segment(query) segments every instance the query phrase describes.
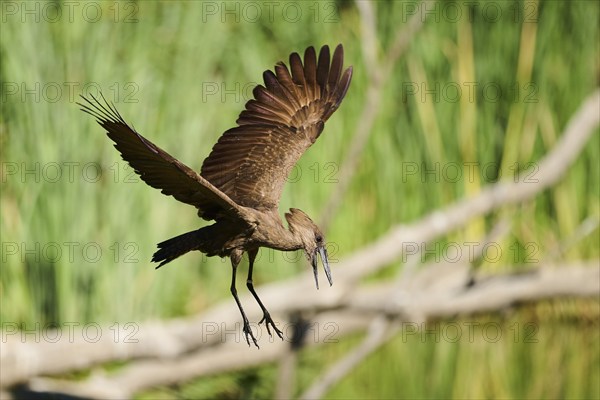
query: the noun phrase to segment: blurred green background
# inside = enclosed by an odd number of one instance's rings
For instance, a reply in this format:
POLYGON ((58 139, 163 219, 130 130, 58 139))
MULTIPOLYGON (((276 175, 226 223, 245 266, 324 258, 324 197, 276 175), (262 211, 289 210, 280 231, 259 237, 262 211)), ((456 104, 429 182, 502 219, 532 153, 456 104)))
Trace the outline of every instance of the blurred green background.
MULTIPOLYGON (((100 127, 75 104, 79 93, 97 93, 98 87, 138 131, 197 171, 221 133, 232 126, 264 70, 309 46, 344 44, 346 64, 355 66, 350 92, 315 146, 305 154, 284 192, 280 208, 298 207, 317 218, 336 187, 340 169, 362 110, 369 81, 363 56, 360 14, 353 2, 149 2, 3 2, 0 44, 2 97, 0 123, 2 268, 0 285, 2 322, 41 324, 71 321, 112 323, 191 315, 229 297, 230 261, 190 253, 157 273, 149 261, 157 242, 201 226, 194 209, 164 196, 142 183, 119 157, 100 127)), ((572 113, 599 82, 599 2, 579 1, 506 2, 437 4, 396 65, 382 92, 383 101, 357 172, 327 235, 338 260, 378 237, 396 224, 409 222, 530 166, 551 149, 572 113), (476 175, 446 175, 444 166, 477 163, 476 175), (406 166, 418 165, 419 174, 407 174, 406 166), (476 83, 472 100, 466 93, 476 83)), ((329 392, 331 398, 549 397, 600 398, 600 345, 598 300, 547 302, 481 318, 505 326, 503 340, 448 343, 397 337, 329 392), (509 325, 536 322, 536 344, 511 339, 509 325)), ((560 263, 599 258, 600 139, 597 133, 561 183, 529 202, 502 210, 444 238, 440 243, 480 240, 501 217, 511 220, 511 234, 501 242, 502 256, 479 267, 492 272, 534 265, 533 261, 560 263)), ((275 366, 191 382, 177 389, 156 389, 142 397, 268 397, 274 395, 275 366)), ((420 2, 375 2, 377 57, 384 58, 396 34, 420 2)), ((300 353, 297 394, 303 391, 324 368, 359 341, 359 336, 300 353)), ((292 276, 307 267, 301 255, 264 251, 254 274, 258 284, 292 276)), ((376 277, 390 279, 403 265, 398 261, 376 277)))

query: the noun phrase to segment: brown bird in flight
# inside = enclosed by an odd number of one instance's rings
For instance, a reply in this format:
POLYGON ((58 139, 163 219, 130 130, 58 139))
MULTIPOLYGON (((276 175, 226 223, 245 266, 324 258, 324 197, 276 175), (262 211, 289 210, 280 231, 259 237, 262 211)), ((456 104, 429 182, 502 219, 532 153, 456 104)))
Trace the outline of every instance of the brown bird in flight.
POLYGON ((281 339, 283 334, 275 325, 269 313, 254 290, 252 278, 254 260, 261 246, 283 251, 304 250, 313 268, 316 285, 318 290, 317 254, 321 257, 326 276, 331 286, 332 280, 323 234, 314 222, 301 210, 293 208, 284 215, 288 225, 287 230, 278 214, 278 205, 287 176, 304 152, 313 144, 323 131, 324 124, 339 106, 347 91, 352 77, 352 66, 343 71, 343 48, 338 44, 331 58, 328 45, 322 47, 317 58, 314 47, 307 48, 304 55, 304 65, 298 53, 291 53, 289 60, 291 72, 283 62, 276 63, 274 72, 269 70, 263 72, 264 86, 257 85, 253 91, 254 99, 247 102, 237 121, 237 126, 226 131, 214 146, 209 156, 205 158, 200 175, 142 136, 126 123, 113 104, 109 104, 102 95, 103 102, 91 95, 91 101, 82 96, 87 104, 78 103, 85 112, 93 116, 115 143, 115 147, 143 181, 182 202, 197 207, 200 218, 214 220, 214 224, 183 234, 160 243, 151 261, 160 263, 158 268, 192 250, 198 250, 210 256, 230 257, 233 269, 230 289, 243 318, 243 331, 249 346, 249 337, 259 347, 238 297, 235 285, 236 271, 244 252, 248 252, 249 262, 247 286, 263 311, 263 320, 270 336, 270 325, 281 339))

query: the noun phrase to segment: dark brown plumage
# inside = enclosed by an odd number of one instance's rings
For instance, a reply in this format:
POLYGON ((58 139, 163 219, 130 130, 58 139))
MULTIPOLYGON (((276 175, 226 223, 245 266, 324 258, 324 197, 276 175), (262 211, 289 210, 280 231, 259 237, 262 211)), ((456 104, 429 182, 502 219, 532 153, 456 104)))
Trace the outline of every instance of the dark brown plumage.
POLYGON ((282 336, 253 288, 252 275, 254 260, 260 246, 285 251, 304 249, 312 265, 317 286, 317 253, 321 256, 328 281, 332 284, 323 234, 313 221, 302 211, 292 208, 285 216, 289 229, 285 228, 278 213, 278 203, 288 174, 302 155, 316 140, 323 130, 325 122, 339 106, 350 84, 352 73, 352 66, 343 71, 343 48, 338 44, 331 58, 328 46, 321 47, 318 58, 313 47, 306 49, 303 63, 297 52, 290 55, 290 71, 283 62, 276 63, 275 72, 267 70, 263 75, 265 86, 259 85, 253 91, 254 99, 249 101, 237 120, 238 126, 225 132, 218 141, 202 165, 201 174, 197 173, 143 137, 128 125, 113 105, 90 96, 92 100, 82 97, 88 104, 79 104, 86 113, 93 115, 115 143, 115 147, 147 184, 180 201, 195 206, 203 219, 214 220, 214 224, 176 237, 158 244, 159 249, 153 256, 152 261, 159 262, 159 267, 192 250, 198 250, 210 256, 230 256, 233 269, 231 290, 242 315, 246 340, 250 344, 249 337, 258 346, 238 297, 235 285, 236 270, 244 251, 249 254, 249 269, 247 285, 264 313, 263 320, 270 335, 271 326, 278 335, 282 336))

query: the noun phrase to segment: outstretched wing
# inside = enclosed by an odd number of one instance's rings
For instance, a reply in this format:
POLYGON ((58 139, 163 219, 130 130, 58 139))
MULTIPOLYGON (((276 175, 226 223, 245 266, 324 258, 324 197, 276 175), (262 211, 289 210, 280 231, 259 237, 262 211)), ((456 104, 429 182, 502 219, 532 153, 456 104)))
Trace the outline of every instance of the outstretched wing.
POLYGON ((259 85, 253 91, 254 99, 249 101, 237 121, 238 126, 225 132, 214 146, 210 155, 205 159, 200 174, 239 205, 260 209, 271 209, 277 207, 287 176, 300 157, 318 138, 324 127, 324 123, 339 106, 348 89, 352 74, 352 66, 342 73, 343 61, 343 48, 338 44, 331 59, 328 46, 322 46, 318 58, 313 47, 307 48, 304 55, 304 66, 297 52, 290 55, 291 74, 284 62, 276 63, 275 72, 268 70, 263 73, 265 86, 259 85))
POLYGON ((78 103, 83 111, 95 117, 100 125, 107 131, 107 135, 115 142, 115 147, 121 154, 123 159, 127 161, 144 182, 153 187, 161 190, 163 194, 172 196, 179 201, 198 207, 199 215, 207 219, 216 219, 223 217, 243 218, 245 214, 244 210, 218 189, 194 171, 142 136, 126 123, 114 106, 110 104, 102 97, 104 104, 91 95, 92 101, 81 95, 87 104, 78 103))

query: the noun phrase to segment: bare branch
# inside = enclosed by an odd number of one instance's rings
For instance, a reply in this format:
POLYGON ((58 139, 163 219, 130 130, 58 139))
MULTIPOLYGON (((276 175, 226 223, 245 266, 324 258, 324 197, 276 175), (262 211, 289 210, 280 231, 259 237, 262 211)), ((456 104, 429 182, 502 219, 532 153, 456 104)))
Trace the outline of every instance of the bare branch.
POLYGON ((361 18, 361 37, 362 51, 366 68, 371 79, 376 79, 375 77, 379 72, 379 65, 377 59, 377 51, 378 45, 377 41, 375 13, 372 2, 367 0, 359 0, 355 2, 361 18))
MULTIPOLYGON (((423 16, 418 13, 411 18, 403 29, 397 31, 395 40, 388 53, 388 57, 384 62, 382 66, 382 76, 386 77, 390 75, 394 66, 397 61, 406 50, 416 34, 421 28, 423 26, 424 20, 423 16)), ((419 7, 421 9, 431 9, 435 1, 433 0, 424 0, 419 7)))
MULTIPOLYGON (((367 339, 352 354, 335 365, 326 375, 326 382, 312 388, 304 397, 312 397, 313 393, 321 394, 325 388, 336 382, 354 365, 383 343, 405 323, 418 324, 421 320, 407 319, 415 306, 426 320, 457 315, 466 315, 493 310, 519 303, 559 297, 596 296, 600 293, 600 271, 598 260, 582 265, 574 265, 558 268, 545 267, 526 273, 509 274, 479 278, 474 286, 459 291, 453 286, 439 289, 434 293, 426 286, 413 289, 410 294, 411 300, 389 305, 389 298, 399 298, 393 291, 398 290, 393 283, 383 283, 362 288, 331 306, 332 311, 321 313, 314 321, 314 326, 321 327, 334 321, 337 328, 334 336, 327 338, 335 341, 348 334, 364 329, 373 323, 373 318, 383 313, 397 319, 391 325, 387 322, 375 323, 367 339)), ((67 393, 83 397, 100 398, 129 398, 139 391, 157 386, 175 384, 199 377, 247 368, 278 360, 287 350, 287 344, 278 340, 261 347, 260 351, 245 346, 242 338, 175 357, 134 361, 113 375, 94 374, 91 378, 80 382, 74 382, 44 378, 37 378, 31 381, 30 389, 36 391, 47 391, 67 393)), ((322 345, 324 337, 314 336, 317 340, 308 340, 307 346, 322 345)), ((32 351, 37 351, 38 343, 29 343, 32 351)), ((82 348, 77 357, 85 357, 86 351, 82 348)), ((3 364, 3 371, 12 366, 3 364)), ((191 323, 188 329, 196 329, 191 323)), ((88 344, 92 348, 98 344, 88 344)))
MULTIPOLYGON (((366 313, 384 313, 405 319, 423 321, 432 319, 452 317, 458 315, 468 315, 499 310, 520 303, 555 297, 579 297, 598 296, 600 292, 600 260, 572 264, 567 268, 555 268, 551 265, 510 274, 483 276, 476 277, 473 285, 469 287, 457 287, 454 279, 446 278, 446 287, 441 287, 440 282, 432 282, 428 277, 431 271, 425 270, 416 275, 410 289, 401 291, 390 283, 373 286, 373 290, 365 289, 358 291, 343 304, 344 309, 359 310, 366 313), (432 283, 436 288, 431 288, 432 283)), ((460 277, 464 271, 448 266, 446 273, 450 277, 453 273, 460 277)))

